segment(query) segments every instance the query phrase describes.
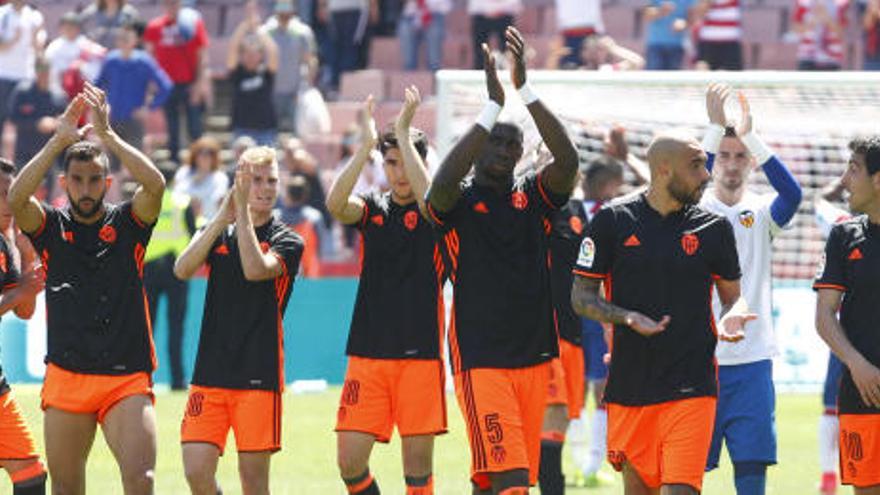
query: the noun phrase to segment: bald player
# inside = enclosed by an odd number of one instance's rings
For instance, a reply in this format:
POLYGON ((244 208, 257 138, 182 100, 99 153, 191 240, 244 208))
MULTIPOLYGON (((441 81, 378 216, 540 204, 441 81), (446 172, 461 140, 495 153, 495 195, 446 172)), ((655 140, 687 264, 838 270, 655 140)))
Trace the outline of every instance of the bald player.
POLYGON ((647 152, 652 181, 647 191, 613 202, 594 217, 589 236, 583 241, 575 269, 572 303, 577 314, 614 325, 611 362, 605 395, 608 411, 608 460, 623 476, 626 494, 694 494, 700 491, 713 428, 717 390, 714 355, 717 339, 737 341, 744 337, 743 326, 756 316, 748 312, 740 293, 740 269, 731 225, 723 218, 696 207, 710 177, 705 165, 708 157, 696 140, 686 135, 664 134, 654 139, 647 152), (716 288, 723 306, 718 330, 713 320, 710 293, 716 288), (605 299, 598 293, 604 281, 605 299))

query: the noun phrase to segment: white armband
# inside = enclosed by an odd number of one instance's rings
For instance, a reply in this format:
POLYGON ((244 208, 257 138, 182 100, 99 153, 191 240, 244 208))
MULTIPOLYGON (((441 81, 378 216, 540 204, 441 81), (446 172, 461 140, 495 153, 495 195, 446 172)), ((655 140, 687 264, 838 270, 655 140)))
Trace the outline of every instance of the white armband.
POLYGON ((490 133, 502 109, 500 105, 493 100, 489 100, 484 107, 477 119, 476 124, 483 128, 490 133))
POLYGON ((719 150, 721 141, 725 133, 724 127, 712 122, 707 129, 701 144, 703 150, 709 153, 717 154, 719 150))
POLYGON ((742 142, 756 160, 758 165, 764 165, 773 155, 773 153, 755 132, 750 132, 740 138, 742 142))
POLYGON ((526 82, 522 87, 518 89, 518 92, 525 105, 529 105, 534 102, 538 100, 538 96, 534 92, 531 86, 526 82))

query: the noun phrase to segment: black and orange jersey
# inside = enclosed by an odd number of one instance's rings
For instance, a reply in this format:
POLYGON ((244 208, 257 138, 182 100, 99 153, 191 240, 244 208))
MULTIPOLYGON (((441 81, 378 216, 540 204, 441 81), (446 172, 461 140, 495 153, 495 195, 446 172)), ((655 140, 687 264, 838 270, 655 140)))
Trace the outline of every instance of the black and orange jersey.
MULTIPOLYGON (((814 285, 814 289, 834 289, 844 292, 839 315, 840 323, 848 340, 861 355, 875 366, 880 367, 880 328, 877 323, 880 319, 880 245, 880 225, 871 223, 867 216, 863 215, 837 224, 831 230, 825 249, 824 264, 814 285)), ((871 407, 863 403, 848 368, 844 367, 838 401, 839 414, 880 414, 880 409, 871 407)))
POLYGON ((145 224, 134 214, 130 201, 118 205, 107 204, 104 216, 93 224, 82 224, 74 219, 69 208, 58 209, 43 203, 44 218, 41 225, 35 232, 28 234, 41 258, 46 274, 47 339, 48 349, 47 361, 69 371, 90 374, 116 375, 153 371, 156 365, 151 325, 143 283, 143 257, 154 226, 145 224))
POLYGON ((231 226, 216 240, 206 260, 209 270, 209 275, 198 350, 192 381, 193 385, 233 389, 281 390, 284 384, 283 333, 283 317, 304 248, 303 239, 278 220, 274 219, 256 228, 256 235, 263 253, 271 252, 278 258, 283 268, 281 275, 273 279, 254 282, 245 279, 235 228, 231 226))
POLYGON ((638 194, 612 203, 598 212, 590 224, 590 235, 583 240, 574 275, 604 280, 607 299, 619 307, 639 312, 659 322, 667 314, 672 318, 664 332, 647 338, 625 325, 615 325, 610 369, 605 395, 606 402, 629 406, 640 406, 700 396, 715 396, 717 392, 716 367, 714 356, 717 338, 712 311, 712 292, 715 279, 738 280, 741 276, 733 229, 726 219, 692 205, 664 217, 650 206, 644 194, 638 194))
POLYGON ((443 249, 454 290, 452 316, 449 332, 450 355, 454 372, 476 368, 521 368, 548 361, 558 355, 557 335, 554 323, 550 284, 548 239, 551 228, 549 214, 567 202, 567 197, 554 194, 542 186, 539 174, 531 172, 517 179, 509 191, 500 194, 493 189, 470 182, 463 185, 462 195, 451 211, 440 213, 428 205, 433 220, 443 237, 443 249))
POLYGON ((416 202, 404 206, 393 202, 390 193, 363 195, 364 211, 358 226, 363 236, 363 250, 362 267, 356 301, 351 323, 346 353, 352 356, 385 359, 439 359, 444 326, 444 313, 442 290, 445 279, 442 259, 432 227, 421 215, 416 202))
MULTIPOLYGON (((0 234, 0 292, 4 292, 15 287, 18 282, 20 277, 19 272, 16 266, 11 252, 4 236, 0 234)), ((0 362, 0 396, 9 391, 9 389, 7 381, 3 373, 2 366, 0 362)))
POLYGON ((551 286, 552 297, 559 337, 576 345, 580 345, 582 333, 580 317, 574 312, 571 303, 571 291, 573 280, 572 270, 575 264, 583 237, 587 235, 588 217, 582 200, 571 200, 561 209, 552 213, 551 218, 552 229, 550 234, 551 286))

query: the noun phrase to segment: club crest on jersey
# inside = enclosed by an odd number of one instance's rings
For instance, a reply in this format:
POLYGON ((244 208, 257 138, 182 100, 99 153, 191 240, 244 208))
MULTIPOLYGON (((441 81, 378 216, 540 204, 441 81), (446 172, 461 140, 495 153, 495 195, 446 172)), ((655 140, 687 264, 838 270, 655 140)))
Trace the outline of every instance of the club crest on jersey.
POLYGON ((404 216, 404 225, 409 231, 413 231, 417 227, 418 223, 418 213, 415 211, 408 211, 404 216))
POLYGON ((528 197, 525 193, 521 191, 517 191, 512 194, 511 199, 511 203, 514 208, 521 211, 526 209, 528 205, 528 197))
POLYGON ((380 227, 384 225, 384 219, 380 214, 379 216, 378 214, 371 217, 371 222, 380 227))
POLYGON ((108 224, 102 227, 99 232, 99 236, 101 240, 107 243, 112 243, 116 241, 117 235, 116 230, 113 226, 108 224))
POLYGON ((594 261, 595 253, 595 245, 591 238, 587 237, 582 241, 577 261, 577 264, 582 267, 591 268, 594 261))
POLYGON ((578 235, 582 234, 583 230, 583 223, 581 219, 577 216, 572 215, 569 219, 569 225, 571 229, 574 233, 578 235))
POLYGON ((0 252, 0 271, 4 272, 4 273, 8 271, 8 260, 6 254, 2 252, 0 252))
POLYGON ((686 254, 690 256, 694 255, 699 248, 700 242, 698 236, 692 233, 688 233, 683 235, 681 239, 681 244, 682 248, 686 254))
POLYGON ((754 213, 750 210, 745 210, 739 213, 739 222, 746 228, 750 228, 754 225, 755 219, 754 213))

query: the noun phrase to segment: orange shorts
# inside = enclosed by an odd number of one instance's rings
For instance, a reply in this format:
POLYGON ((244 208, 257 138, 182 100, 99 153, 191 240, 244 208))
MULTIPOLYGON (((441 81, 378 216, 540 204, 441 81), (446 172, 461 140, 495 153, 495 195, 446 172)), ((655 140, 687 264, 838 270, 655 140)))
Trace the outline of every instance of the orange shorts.
POLYGON ((26 423, 20 407, 10 391, 0 396, 0 460, 19 460, 39 458, 32 433, 26 423))
POLYGON ((461 372, 455 376, 456 395, 466 423, 472 458, 471 471, 472 481, 482 489, 486 489, 490 486, 488 474, 517 469, 528 469, 530 484, 537 482, 539 466, 541 435, 549 375, 549 362, 530 367, 514 369, 477 368, 461 372))
POLYGON ((644 483, 652 489, 671 484, 687 484, 700 491, 711 441, 716 410, 716 399, 712 397, 698 397, 639 407, 631 407, 614 404, 607 404, 608 424, 607 456, 610 464, 619 472, 626 462, 636 470, 644 483))
POLYGON ((275 452, 281 449, 281 432, 282 404, 280 392, 268 390, 243 390, 207 387, 191 385, 186 409, 181 427, 181 443, 207 443, 215 445, 223 455, 226 441, 230 428, 235 433, 237 452, 275 452))
POLYGON ((151 376, 144 372, 122 375, 100 375, 86 374, 69 371, 49 363, 46 370, 41 396, 42 409, 54 408, 68 412, 86 414, 96 414, 98 423, 102 423, 110 409, 120 401, 130 396, 143 395, 153 398, 151 376))
POLYGON ((880 414, 862 414, 858 415, 844 414, 839 416, 839 444, 841 480, 843 484, 864 488, 880 485, 880 430, 880 414))
POLYGON ((441 360, 390 359, 376 359, 350 356, 338 410, 335 432, 349 431, 367 433, 375 436, 378 442, 389 442, 395 424, 399 435, 404 436, 444 434, 447 430, 447 422, 445 398, 445 371, 441 360))
POLYGON ((585 401, 585 366, 582 348, 563 339, 559 339, 560 357, 551 361, 547 398, 547 405, 557 405, 562 404, 567 405, 569 419, 579 418, 585 401))

